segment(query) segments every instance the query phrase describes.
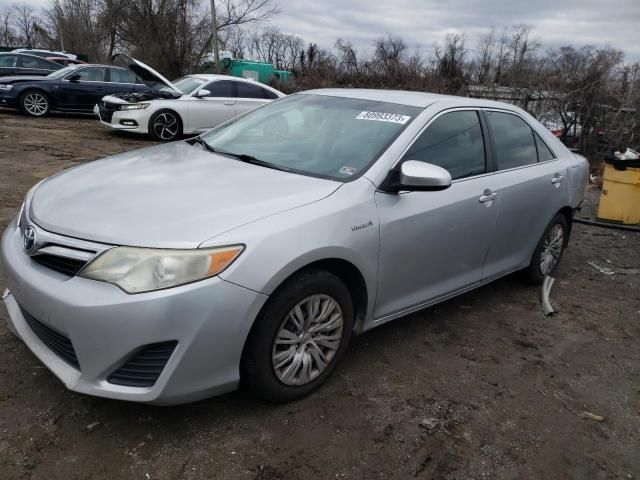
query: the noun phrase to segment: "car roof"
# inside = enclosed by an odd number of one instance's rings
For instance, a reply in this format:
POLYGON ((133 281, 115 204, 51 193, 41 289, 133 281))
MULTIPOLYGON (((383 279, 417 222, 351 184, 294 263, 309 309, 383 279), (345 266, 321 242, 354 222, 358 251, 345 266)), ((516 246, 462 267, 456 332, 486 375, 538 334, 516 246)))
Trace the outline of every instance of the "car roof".
POLYGON ((299 93, 304 94, 320 95, 367 100, 385 102, 417 107, 425 108, 434 104, 441 104, 448 107, 457 107, 455 106, 497 108, 513 110, 519 110, 518 108, 510 104, 495 101, 458 96, 438 94, 426 92, 395 90, 343 88, 327 88, 304 91, 299 93))
POLYGON ((240 77, 228 75, 220 74, 206 74, 192 74, 186 75, 187 77, 198 78, 208 81, 215 80, 230 80, 239 81, 256 85, 272 90, 278 93, 283 93, 270 86, 249 78, 240 77))

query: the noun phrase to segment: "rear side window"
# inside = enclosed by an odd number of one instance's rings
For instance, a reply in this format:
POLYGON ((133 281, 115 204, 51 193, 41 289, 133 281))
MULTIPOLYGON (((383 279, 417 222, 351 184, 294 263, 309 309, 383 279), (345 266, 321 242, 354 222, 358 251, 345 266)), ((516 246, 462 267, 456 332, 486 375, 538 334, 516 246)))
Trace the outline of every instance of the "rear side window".
POLYGON ((487 121, 491 129, 493 136, 493 147, 498 169, 502 170, 524 166, 537 163, 538 159, 537 152, 532 129, 526 122, 516 115, 501 112, 487 111, 486 114, 487 121))
POLYGON ((203 87, 205 89, 210 91, 209 97, 235 97, 234 90, 234 82, 230 81, 215 81, 203 87))
POLYGON ((53 65, 49 62, 45 60, 31 57, 27 56, 22 56, 22 67, 27 68, 41 69, 50 70, 55 70, 57 66, 53 65))
POLYGON ((538 161, 541 162, 552 160, 556 158, 554 154, 544 142, 538 134, 534 132, 535 140, 537 146, 538 156, 538 161))
POLYGON ((136 80, 136 75, 132 71, 123 69, 110 69, 110 82, 117 83, 122 83, 133 84, 137 83, 136 80))
POLYGON ((271 91, 264 88, 261 88, 263 95, 265 99, 271 99, 271 100, 279 98, 277 94, 271 91))
POLYGON ((240 98, 253 98, 264 99, 263 89, 257 85, 253 85, 249 83, 241 82, 237 82, 237 96, 240 98))
POLYGON ((3 55, 1 56, 0 57, 0 67, 15 67, 17 64, 17 56, 13 55, 3 55))
POLYGON ((437 165, 449 171, 453 180, 480 174, 486 172, 483 135, 477 112, 473 111, 455 111, 440 116, 427 128, 413 144, 402 160, 417 160, 437 165))

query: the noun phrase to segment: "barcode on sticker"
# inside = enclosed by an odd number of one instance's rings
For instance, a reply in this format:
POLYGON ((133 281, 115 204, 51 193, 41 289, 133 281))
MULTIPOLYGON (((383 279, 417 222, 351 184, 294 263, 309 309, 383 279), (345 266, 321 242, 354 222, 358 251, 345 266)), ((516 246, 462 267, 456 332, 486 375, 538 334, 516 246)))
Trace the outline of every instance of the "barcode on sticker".
POLYGON ((406 124, 410 120, 410 116, 403 115, 390 113, 376 112, 363 111, 355 118, 361 120, 368 120, 388 122, 402 124, 406 124))

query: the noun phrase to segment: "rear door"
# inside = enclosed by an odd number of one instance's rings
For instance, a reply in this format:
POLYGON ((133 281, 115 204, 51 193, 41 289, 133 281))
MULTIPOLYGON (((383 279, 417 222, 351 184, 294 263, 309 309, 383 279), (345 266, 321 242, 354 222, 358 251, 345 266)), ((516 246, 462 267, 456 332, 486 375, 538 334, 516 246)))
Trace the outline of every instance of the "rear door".
POLYGON ((566 187, 566 169, 553 152, 525 120, 514 112, 495 110, 485 110, 484 113, 491 137, 497 179, 499 183, 501 201, 494 237, 485 267, 485 278, 495 277, 527 266, 538 242, 552 218, 561 209, 566 187))
POLYGON ((491 242, 501 200, 495 175, 491 173, 489 147, 479 111, 473 109, 459 109, 443 113, 433 119, 403 155, 400 161, 417 160, 441 166, 450 172, 454 183, 443 191, 405 192, 390 194, 378 191, 375 196, 380 222, 380 252, 378 286, 374 317, 378 320, 390 315, 417 307, 479 283, 482 278, 483 264, 491 242))
POLYGON ((272 92, 260 86, 260 85, 247 82, 237 82, 237 98, 236 111, 237 115, 250 111, 278 97, 272 92))
POLYGON ((211 93, 204 97, 196 97, 194 93, 188 100, 188 118, 186 124, 186 129, 193 132, 200 132, 214 127, 232 118, 236 115, 236 90, 235 86, 236 82, 225 80, 217 80, 204 85, 200 90, 207 90, 211 93))
POLYGON ((71 72, 62 80, 61 85, 62 94, 59 105, 62 109, 77 110, 87 110, 92 111, 95 104, 99 102, 101 98, 107 94, 107 88, 108 82, 106 81, 107 69, 106 67, 89 66, 76 69, 71 72), (70 79, 78 75, 77 79, 72 80, 70 79))
POLYGON ((122 68, 109 68, 108 71, 107 94, 126 93, 130 93, 136 91, 136 75, 130 70, 122 68))
POLYGON ((18 71, 18 62, 17 55, 0 55, 0 76, 10 76, 19 74, 18 71))

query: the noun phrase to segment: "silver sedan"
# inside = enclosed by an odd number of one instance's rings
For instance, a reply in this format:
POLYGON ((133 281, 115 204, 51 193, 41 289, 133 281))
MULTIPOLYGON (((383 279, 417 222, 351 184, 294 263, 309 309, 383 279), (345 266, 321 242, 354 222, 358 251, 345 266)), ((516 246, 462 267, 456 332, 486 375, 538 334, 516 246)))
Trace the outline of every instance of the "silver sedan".
POLYGON ((586 160, 570 152, 545 128, 524 111, 507 104, 423 93, 388 91, 327 89, 307 92, 281 99, 189 140, 128 152, 70 169, 40 182, 28 193, 19 214, 3 234, 1 250, 9 287, 3 297, 9 313, 9 327, 70 390, 103 397, 161 404, 182 403, 234 390, 241 382, 266 399, 284 401, 302 397, 320 386, 335 368, 354 335, 520 270, 534 284, 555 271, 569 238, 572 214, 582 201, 588 172, 586 160))

